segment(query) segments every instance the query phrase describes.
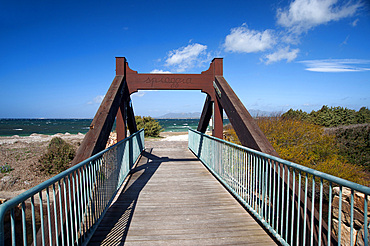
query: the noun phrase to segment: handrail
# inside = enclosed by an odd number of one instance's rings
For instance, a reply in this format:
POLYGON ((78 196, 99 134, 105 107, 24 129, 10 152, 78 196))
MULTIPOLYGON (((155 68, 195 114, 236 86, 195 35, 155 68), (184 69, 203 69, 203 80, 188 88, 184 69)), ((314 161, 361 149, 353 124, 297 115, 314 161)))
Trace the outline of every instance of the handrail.
POLYGON ((6 202, 0 206, 0 246, 11 242, 15 246, 17 238, 22 238, 24 246, 31 243, 36 244, 38 227, 40 227, 42 232, 42 244, 49 243, 58 245, 59 243, 66 244, 81 244, 91 233, 97 225, 118 190, 134 164, 140 156, 144 148, 144 130, 142 129, 129 137, 68 169, 6 202), (5 243, 6 238, 4 221, 7 217, 11 224, 7 233, 11 234, 11 241, 9 237, 5 243), (15 218, 16 208, 23 215, 19 226, 15 218), (27 226, 32 227, 32 235, 27 234, 27 226), (34 201, 37 195, 40 203, 38 204, 34 201), (27 221, 26 216, 31 215, 31 221, 27 221), (10 211, 9 217, 5 215, 10 211), (46 194, 46 200, 42 198, 46 194))
POLYGON ((363 240, 364 245, 368 245, 369 235, 369 206, 370 188, 322 172, 251 149, 238 145, 189 129, 189 148, 208 168, 263 225, 284 245, 309 245, 314 243, 320 245, 332 244, 334 242, 353 245, 357 240, 363 240), (307 198, 312 200, 312 207, 308 208, 306 204, 300 201, 307 201, 307 198), (349 238, 344 237, 344 229, 350 233, 349 238), (317 220, 314 215, 316 211, 319 215, 317 220), (323 227, 323 222, 327 222, 327 228, 323 227), (293 189, 289 189, 288 183, 292 184, 293 189), (353 236, 357 230, 357 239, 353 236), (284 180, 288 180, 285 184, 284 180))

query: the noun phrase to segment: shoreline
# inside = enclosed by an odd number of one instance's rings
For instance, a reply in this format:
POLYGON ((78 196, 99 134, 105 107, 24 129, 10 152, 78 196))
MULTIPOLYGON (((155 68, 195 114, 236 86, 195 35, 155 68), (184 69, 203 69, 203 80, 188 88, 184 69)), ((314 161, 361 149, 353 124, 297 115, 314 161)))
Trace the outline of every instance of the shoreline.
MULTIPOLYGON (((0 173, 0 198, 10 199, 20 193, 31 188, 52 177, 54 175, 49 175, 43 174, 38 171, 38 159, 46 152, 48 144, 53 137, 60 137, 67 142, 73 145, 77 149, 85 137, 85 134, 79 134, 59 133, 54 135, 32 134, 29 136, 20 136, 16 135, 10 136, 0 136, 0 166, 9 165, 12 169, 12 171, 5 173, 0 173)), ((182 141, 180 142, 188 141, 188 132, 161 132, 159 138, 145 138, 145 141, 182 141)))

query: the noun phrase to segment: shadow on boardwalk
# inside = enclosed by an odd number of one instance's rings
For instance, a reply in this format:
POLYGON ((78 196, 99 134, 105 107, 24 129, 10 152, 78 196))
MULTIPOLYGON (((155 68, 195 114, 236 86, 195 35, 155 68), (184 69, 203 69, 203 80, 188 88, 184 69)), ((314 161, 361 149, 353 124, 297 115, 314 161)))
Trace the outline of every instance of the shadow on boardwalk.
POLYGON ((123 245, 125 241, 130 224, 132 219, 139 195, 142 190, 162 163, 168 161, 169 157, 159 157, 152 154, 152 149, 148 149, 143 152, 142 157, 137 167, 133 169, 126 185, 116 201, 110 208, 110 212, 105 216, 91 240, 90 239, 89 245, 111 245, 112 241, 116 242, 116 245, 123 245))
POLYGON ((181 158, 177 159, 165 157, 159 157, 152 154, 152 148, 151 148, 144 151, 141 159, 136 168, 133 169, 126 185, 114 204, 110 207, 109 212, 105 216, 89 243, 88 245, 111 245, 113 241, 117 245, 124 245, 127 235, 139 197, 139 195, 142 190, 149 181, 159 167, 163 162, 176 161, 197 161, 196 158, 189 159, 187 158, 181 158))

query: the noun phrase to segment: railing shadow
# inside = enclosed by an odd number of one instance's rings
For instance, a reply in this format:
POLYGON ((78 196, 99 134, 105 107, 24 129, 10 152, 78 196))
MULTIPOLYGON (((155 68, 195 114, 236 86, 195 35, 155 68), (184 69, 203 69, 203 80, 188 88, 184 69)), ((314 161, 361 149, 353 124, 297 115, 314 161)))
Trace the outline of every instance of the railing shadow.
POLYGON ((112 243, 115 245, 124 245, 137 203, 139 195, 142 190, 154 174, 161 164, 161 163, 169 161, 169 157, 159 157, 152 154, 152 149, 147 149, 141 154, 146 160, 144 164, 141 160, 135 168, 131 170, 131 175, 122 192, 114 203, 109 209, 108 213, 107 213, 94 234, 88 245, 111 245, 112 243))

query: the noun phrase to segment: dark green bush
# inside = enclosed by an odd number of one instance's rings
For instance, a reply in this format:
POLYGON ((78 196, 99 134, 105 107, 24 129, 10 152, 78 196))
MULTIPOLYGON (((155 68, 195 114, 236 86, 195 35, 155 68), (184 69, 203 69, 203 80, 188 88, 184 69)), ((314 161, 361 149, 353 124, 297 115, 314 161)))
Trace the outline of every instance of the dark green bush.
POLYGON ((75 150, 73 146, 69 144, 59 137, 54 137, 50 142, 46 153, 40 157, 39 162, 39 167, 40 171, 49 174, 57 174, 69 168, 70 164, 73 159, 75 155, 75 150))
POLYGON ((344 125, 370 123, 370 111, 367 107, 363 107, 358 111, 350 109, 341 107, 329 107, 325 105, 318 111, 313 111, 309 114, 301 110, 295 110, 291 109, 285 113, 281 117, 284 119, 289 119, 305 121, 311 123, 321 126, 328 127, 334 127, 344 125))
POLYGON ((339 154, 348 160, 348 162, 361 166, 370 171, 370 124, 360 124, 358 125, 344 126, 333 128, 325 129, 330 134, 335 135, 337 146, 338 144, 339 154))
POLYGON ((137 129, 141 129, 144 128, 145 136, 146 137, 159 137, 160 132, 164 131, 163 130, 163 129, 159 123, 159 122, 149 116, 147 117, 135 116, 136 123, 137 125, 137 129))

